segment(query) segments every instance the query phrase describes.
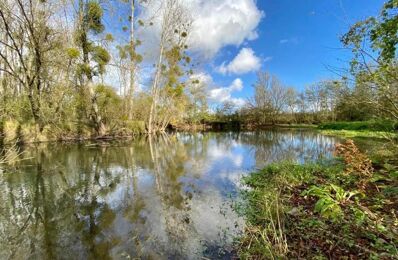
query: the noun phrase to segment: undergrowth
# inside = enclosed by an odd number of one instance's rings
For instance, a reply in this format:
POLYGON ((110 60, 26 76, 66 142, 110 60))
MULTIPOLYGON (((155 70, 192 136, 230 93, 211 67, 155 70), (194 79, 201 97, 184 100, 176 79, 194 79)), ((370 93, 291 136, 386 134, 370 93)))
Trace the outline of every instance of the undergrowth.
POLYGON ((279 259, 284 258, 325 259, 398 259, 398 211, 398 168, 396 164, 391 164, 395 159, 385 158, 374 163, 364 154, 360 152, 352 141, 348 141, 344 144, 338 145, 335 152, 336 158, 329 160, 299 165, 289 162, 278 163, 269 166, 244 178, 243 181, 247 188, 242 191, 243 201, 237 208, 238 212, 246 218, 247 225, 244 235, 238 240, 238 252, 241 259, 279 259))

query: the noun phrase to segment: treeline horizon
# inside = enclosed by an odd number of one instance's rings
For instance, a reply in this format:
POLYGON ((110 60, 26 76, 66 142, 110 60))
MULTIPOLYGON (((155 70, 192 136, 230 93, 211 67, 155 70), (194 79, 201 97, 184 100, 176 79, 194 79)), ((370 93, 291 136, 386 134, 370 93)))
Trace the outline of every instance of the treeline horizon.
POLYGON ((364 86, 358 85, 350 86, 347 81, 339 80, 326 80, 311 84, 301 91, 297 91, 295 88, 284 85, 278 77, 266 71, 261 71, 257 73, 257 78, 256 82, 253 86, 254 92, 254 96, 248 99, 242 107, 237 107, 233 102, 226 102, 218 106, 205 122, 219 121, 223 122, 236 121, 251 126, 266 126, 280 124, 319 124, 329 122, 334 122, 379 121, 397 121, 395 116, 393 116, 382 107, 386 104, 375 105, 375 100, 371 101, 371 91, 367 92, 364 86))
POLYGON ((154 134, 164 132, 170 126, 199 125, 205 122, 237 120, 254 126, 258 125, 282 123, 318 123, 330 121, 357 121, 375 119, 398 120, 398 78, 396 45, 398 41, 397 0, 390 0, 382 7, 379 15, 355 23, 340 39, 343 46, 352 51, 353 57, 349 65, 349 71, 339 80, 327 80, 309 85, 303 93, 286 86, 276 77, 264 71, 258 72, 253 95, 240 109, 229 102, 223 104, 214 111, 210 109, 206 84, 193 77, 200 61, 189 48, 189 40, 192 24, 192 16, 179 0, 150 1, 124 0, 119 2, 90 0, 62 1, 50 0, 3 0, 0 5, 0 136, 13 140, 22 135, 28 141, 38 141, 108 136, 129 136, 137 134, 154 134), (128 9, 128 15, 112 22, 122 25, 123 37, 111 34, 104 24, 104 16, 109 7, 128 9), (141 42, 136 30, 149 30, 155 26, 158 30, 157 48, 150 60, 140 51, 142 47, 155 42, 141 42), (144 20, 137 17, 137 12, 144 12, 150 4, 158 4, 157 13, 144 20), (119 85, 117 89, 106 84, 104 78, 111 76, 111 72, 117 74, 119 85), (138 80, 145 68, 150 71, 147 86, 143 90, 138 80))

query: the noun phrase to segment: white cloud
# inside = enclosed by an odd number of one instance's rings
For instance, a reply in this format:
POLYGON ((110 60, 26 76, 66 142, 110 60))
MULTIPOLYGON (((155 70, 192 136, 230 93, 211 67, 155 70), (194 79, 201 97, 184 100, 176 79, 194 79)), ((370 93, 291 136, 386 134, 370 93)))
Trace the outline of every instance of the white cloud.
POLYGON ((296 37, 291 37, 293 38, 286 39, 282 39, 278 42, 281 44, 286 44, 288 43, 297 44, 299 43, 299 39, 296 37))
POLYGON ((265 58, 264 58, 263 62, 266 63, 264 62, 268 62, 272 60, 274 58, 270 56, 265 58))
POLYGON ((236 107, 241 107, 246 103, 245 99, 241 98, 236 98, 232 97, 232 93, 242 91, 244 86, 243 82, 240 78, 236 78, 228 87, 222 87, 215 84, 212 76, 206 73, 199 73, 191 76, 191 80, 199 80, 199 84, 205 88, 206 94, 210 103, 217 104, 215 103, 232 102, 236 107))
POLYGON ((225 65, 225 63, 222 64, 218 69, 219 72, 223 74, 244 74, 252 71, 256 71, 260 69, 261 65, 261 61, 260 58, 255 55, 254 51, 250 48, 243 48, 239 53, 229 64, 225 65))
POLYGON ((239 108, 243 107, 246 103, 246 100, 242 98, 231 98, 230 101, 231 102, 237 107, 239 108))
POLYGON ((198 80, 200 84, 203 84, 209 87, 210 87, 214 85, 213 78, 209 74, 202 72, 200 73, 198 73, 191 76, 190 79, 191 81, 198 80))
POLYGON ((205 0, 190 0, 186 1, 193 15, 194 19, 191 45, 193 49, 199 50, 206 54, 209 58, 214 55, 223 47, 229 45, 240 45, 246 40, 255 40, 258 36, 256 29, 264 13, 257 8, 255 0, 205 0))
MULTIPOLYGON (((192 17, 193 22, 191 30, 189 34, 190 40, 189 46, 191 50, 198 52, 206 58, 212 58, 222 48, 229 45, 234 45, 238 46, 247 40, 255 40, 258 36, 256 29, 262 18, 265 14, 257 8, 255 0, 185 0, 180 2, 187 8, 192 17)), ((154 25, 149 27, 138 27, 138 34, 144 45, 151 44, 154 49, 159 39, 160 25, 159 4, 151 4, 145 8, 138 18, 145 21, 155 16, 154 25)), ((153 53, 150 47, 145 46, 147 54, 153 53)))
POLYGON ((209 90, 209 98, 211 101, 219 103, 230 102, 234 103, 236 106, 240 107, 244 105, 245 104, 245 100, 241 98, 236 98, 232 97, 232 93, 237 91, 241 91, 243 88, 243 83, 241 79, 237 78, 232 82, 230 86, 226 87, 222 87, 214 88, 209 90))
POLYGON ((240 78, 236 78, 238 79, 235 79, 232 83, 230 87, 232 91, 241 91, 243 88, 243 82, 240 78))

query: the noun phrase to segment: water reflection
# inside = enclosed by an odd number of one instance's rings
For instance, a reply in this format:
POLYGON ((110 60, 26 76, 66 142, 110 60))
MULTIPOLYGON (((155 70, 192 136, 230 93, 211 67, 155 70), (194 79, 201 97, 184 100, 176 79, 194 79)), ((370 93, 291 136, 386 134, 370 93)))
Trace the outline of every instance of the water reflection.
POLYGON ((24 259, 28 258, 39 259, 105 259, 112 258, 121 259, 133 257, 152 259, 216 257, 230 257, 232 238, 241 230, 243 224, 231 208, 230 197, 235 195, 240 176, 273 161, 288 159, 301 161, 329 155, 331 148, 336 140, 310 131, 284 130, 276 131, 237 133, 219 133, 177 134, 150 139, 144 138, 130 142, 121 142, 68 145, 53 144, 26 149, 23 154, 26 159, 13 169, 0 174, 0 259, 24 259))

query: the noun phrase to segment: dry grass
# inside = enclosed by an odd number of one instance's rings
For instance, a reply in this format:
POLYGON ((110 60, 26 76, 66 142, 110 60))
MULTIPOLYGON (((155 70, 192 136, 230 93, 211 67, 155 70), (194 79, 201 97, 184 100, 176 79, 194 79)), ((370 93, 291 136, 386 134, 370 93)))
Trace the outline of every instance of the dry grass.
POLYGON ((281 208, 280 196, 278 191, 271 199, 269 196, 262 197, 259 203, 261 206, 260 212, 258 217, 262 223, 261 225, 256 225, 250 224, 246 227, 244 239, 241 240, 239 245, 241 257, 245 259, 262 259, 265 255, 269 259, 279 259, 286 256, 288 250, 287 241, 284 230, 283 216, 283 212, 281 208), (246 254, 250 251, 250 255, 246 254))
POLYGON ((19 147, 18 148, 17 143, 16 141, 13 145, 7 148, 3 148, 0 152, 0 167, 3 165, 8 165, 13 164, 20 160, 21 153, 19 147))

